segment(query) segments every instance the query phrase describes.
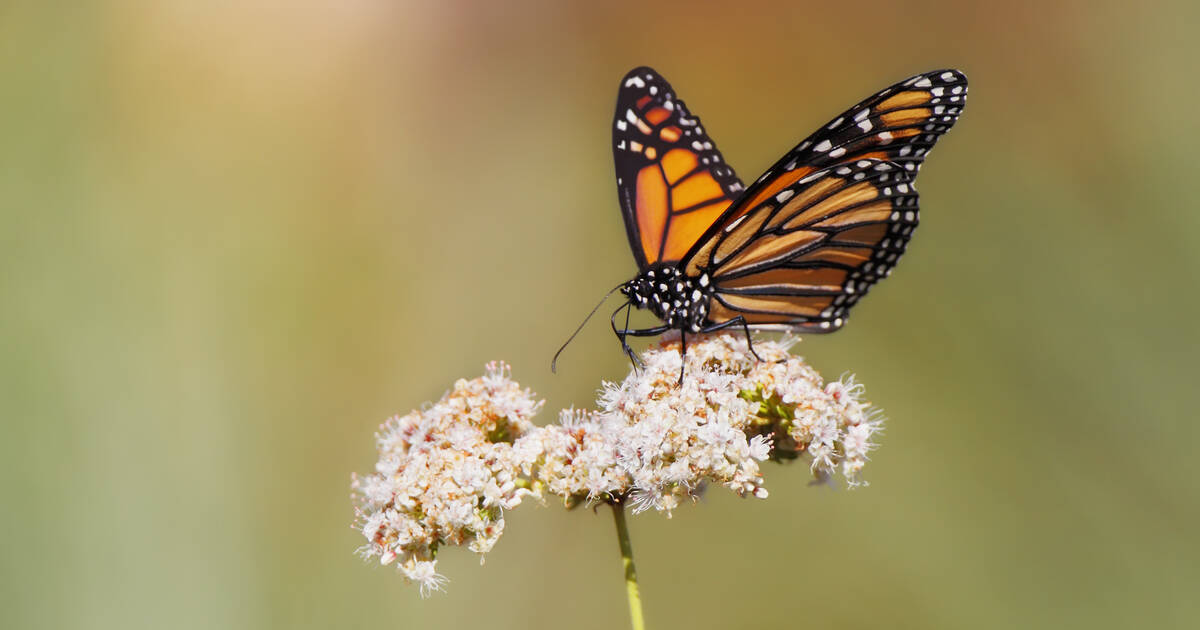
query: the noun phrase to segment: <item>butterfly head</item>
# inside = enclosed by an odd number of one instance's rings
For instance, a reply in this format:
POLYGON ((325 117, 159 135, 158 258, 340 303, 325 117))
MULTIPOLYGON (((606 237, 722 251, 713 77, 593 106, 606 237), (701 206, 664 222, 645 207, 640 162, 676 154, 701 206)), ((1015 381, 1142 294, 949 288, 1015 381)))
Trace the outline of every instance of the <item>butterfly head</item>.
POLYGON ((668 264, 659 264, 651 267, 622 286, 621 291, 638 309, 648 309, 671 328, 698 333, 705 325, 712 292, 711 282, 707 274, 694 277, 686 275, 675 266, 668 264))

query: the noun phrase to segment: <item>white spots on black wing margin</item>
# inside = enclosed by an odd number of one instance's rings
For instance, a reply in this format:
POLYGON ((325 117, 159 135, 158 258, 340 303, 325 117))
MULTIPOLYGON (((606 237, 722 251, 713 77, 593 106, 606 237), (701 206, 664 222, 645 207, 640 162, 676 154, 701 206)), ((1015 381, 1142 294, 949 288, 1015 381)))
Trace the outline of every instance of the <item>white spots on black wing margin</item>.
POLYGON ((799 184, 806 184, 814 180, 827 174, 827 171, 818 171, 805 176, 798 181, 799 184))

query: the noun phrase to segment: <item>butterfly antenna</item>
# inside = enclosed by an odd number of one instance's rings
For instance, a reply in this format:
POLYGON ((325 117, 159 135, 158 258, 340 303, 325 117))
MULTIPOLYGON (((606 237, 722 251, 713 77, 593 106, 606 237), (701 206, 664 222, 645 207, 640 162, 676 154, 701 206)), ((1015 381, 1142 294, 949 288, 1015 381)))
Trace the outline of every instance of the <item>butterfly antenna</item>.
POLYGON ((590 319, 599 309, 610 296, 624 285, 624 283, 618 285, 605 294, 601 301, 597 304, 578 327, 570 336, 554 355, 551 364, 551 369, 552 373, 556 373, 556 363, 558 358, 565 349, 581 331, 590 319))

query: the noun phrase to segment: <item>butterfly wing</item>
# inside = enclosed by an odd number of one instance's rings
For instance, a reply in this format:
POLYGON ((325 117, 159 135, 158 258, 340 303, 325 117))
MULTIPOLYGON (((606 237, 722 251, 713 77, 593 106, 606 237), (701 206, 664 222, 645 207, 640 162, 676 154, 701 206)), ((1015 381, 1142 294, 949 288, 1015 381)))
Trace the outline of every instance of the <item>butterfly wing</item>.
POLYGON ((852 163, 829 166, 799 178, 700 243, 685 264, 708 275, 714 290, 708 317, 711 324, 721 324, 741 316, 754 328, 830 332, 843 326, 847 311, 876 282, 887 275, 902 253, 918 221, 918 199, 909 170, 894 162, 863 158, 852 163))
POLYGON ((680 259, 743 191, 744 186, 724 160, 698 119, 690 113, 666 80, 647 66, 631 70, 621 82, 614 119, 613 145, 619 196, 629 242, 641 271, 658 262, 673 262, 680 259))
POLYGON ((934 143, 959 119, 967 94, 967 77, 957 70, 936 70, 911 77, 887 88, 858 103, 820 128, 786 154, 762 175, 713 226, 714 233, 806 176, 826 166, 866 159, 886 160, 898 164, 914 179, 934 143))

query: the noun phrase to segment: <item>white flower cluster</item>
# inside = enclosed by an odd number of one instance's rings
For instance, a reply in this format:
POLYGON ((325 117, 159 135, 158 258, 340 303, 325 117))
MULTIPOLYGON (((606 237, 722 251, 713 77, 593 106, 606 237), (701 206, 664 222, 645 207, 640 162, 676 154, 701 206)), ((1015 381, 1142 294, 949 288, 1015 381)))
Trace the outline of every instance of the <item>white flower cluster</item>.
POLYGON ((758 341, 754 348, 762 361, 754 357, 742 335, 726 334, 702 338, 688 346, 682 384, 678 338, 665 340, 642 355, 643 370, 633 371, 620 384, 606 383, 598 402, 599 410, 590 413, 564 412, 559 426, 546 427, 542 460, 553 466, 538 476, 549 492, 577 502, 607 497, 628 497, 636 513, 651 508, 669 513, 685 498, 695 498, 707 483, 719 484, 742 496, 767 497, 758 463, 768 459, 785 460, 809 454, 813 474, 826 480, 839 467, 851 485, 856 485, 880 422, 860 399, 863 389, 851 380, 823 384, 819 375, 799 358, 787 353, 791 342, 758 341))
POLYGON ((436 573, 436 553, 441 545, 465 545, 481 555, 491 549, 504 529, 503 511, 515 507, 531 492, 528 488, 529 461, 522 461, 511 443, 535 428, 530 420, 542 406, 528 389, 523 390, 510 377, 504 363, 490 363, 485 376, 472 380, 459 380, 440 401, 426 409, 388 420, 376 436, 380 455, 375 474, 354 477, 352 485, 358 505, 356 524, 368 542, 358 551, 365 557, 378 557, 383 565, 395 562, 405 577, 421 585, 422 596, 441 588, 446 579, 436 573))
POLYGON ((440 588, 443 580, 433 569, 439 545, 464 545, 481 554, 490 549, 503 529, 503 510, 517 506, 525 496, 549 494, 562 498, 569 507, 588 502, 628 501, 637 512, 652 508, 669 514, 682 500, 696 498, 707 484, 719 484, 742 496, 767 497, 759 463, 807 457, 817 479, 827 479, 838 470, 854 486, 881 422, 861 399, 863 389, 850 378, 825 384, 813 368, 788 353, 789 342, 756 341, 757 360, 741 335, 723 334, 698 338, 688 345, 683 383, 678 338, 668 338, 642 354, 643 369, 633 371, 619 384, 605 383, 595 411, 565 410, 558 424, 535 428, 529 420, 542 404, 508 378, 507 366, 491 364, 485 377, 456 383, 454 390, 429 409, 387 422, 379 436, 380 459, 376 474, 355 479, 354 488, 359 501, 359 524, 368 543, 362 550, 365 556, 379 556, 384 563, 395 561, 407 578, 421 583, 423 593, 440 588))

